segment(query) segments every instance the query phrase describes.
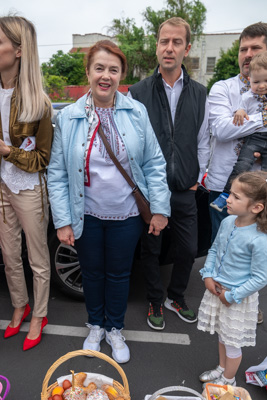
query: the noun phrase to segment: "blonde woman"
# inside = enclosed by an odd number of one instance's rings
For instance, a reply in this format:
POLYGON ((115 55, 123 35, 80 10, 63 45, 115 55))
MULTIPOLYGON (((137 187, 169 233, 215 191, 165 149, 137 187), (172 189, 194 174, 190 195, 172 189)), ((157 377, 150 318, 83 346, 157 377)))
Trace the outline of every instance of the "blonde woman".
POLYGON ((5 267, 6 276, 14 312, 11 321, 7 327, 3 337, 8 338, 18 333, 22 323, 31 311, 21 256, 21 229, 25 234, 29 261, 33 274, 34 306, 29 331, 24 341, 23 350, 34 347, 41 341, 42 329, 47 323, 47 307, 49 295, 50 271, 49 254, 47 244, 48 202, 44 180, 44 173, 50 157, 53 130, 51 122, 51 104, 43 90, 40 69, 35 28, 31 22, 22 17, 14 16, 0 17, 0 21, 0 150, 0 241, 5 267))

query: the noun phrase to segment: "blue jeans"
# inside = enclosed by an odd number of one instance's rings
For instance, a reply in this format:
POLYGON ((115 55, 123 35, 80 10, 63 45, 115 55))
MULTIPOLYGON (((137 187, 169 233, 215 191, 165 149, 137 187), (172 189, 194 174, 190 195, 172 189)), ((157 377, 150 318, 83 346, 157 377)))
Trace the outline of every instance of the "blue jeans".
POLYGON ((267 132, 256 132, 246 138, 244 143, 242 146, 238 159, 226 184, 224 190, 226 193, 230 193, 231 185, 232 181, 241 173, 246 171, 250 171, 255 161, 254 153, 258 151, 261 155, 261 169, 267 172, 267 132))
POLYGON ((102 220, 91 216, 85 215, 83 234, 75 243, 82 272, 82 277, 86 308, 89 315, 88 322, 93 325, 98 325, 109 331, 114 327, 120 330, 124 325, 124 318, 127 306, 131 270, 135 249, 143 228, 143 221, 140 216, 136 217, 132 217, 122 221, 102 220))
MULTIPOLYGON (((223 209, 222 212, 220 212, 215 209, 211 207, 209 207, 210 216, 211 220, 212 229, 211 240, 211 244, 212 244, 217 234, 220 224, 223 219, 229 215, 226 208, 223 209)), ((209 203, 213 202, 214 200, 220 196, 221 192, 215 191, 210 191, 209 196, 209 203)))

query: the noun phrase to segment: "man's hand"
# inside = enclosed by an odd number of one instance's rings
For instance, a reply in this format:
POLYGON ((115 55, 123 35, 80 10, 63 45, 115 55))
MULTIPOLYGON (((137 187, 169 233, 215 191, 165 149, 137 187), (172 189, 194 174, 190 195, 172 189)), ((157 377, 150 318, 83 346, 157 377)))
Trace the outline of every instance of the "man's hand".
POLYGON ((5 156, 9 155, 10 153, 10 147, 6 145, 4 141, 0 139, 0 155, 5 156))
POLYGON ((207 289, 213 294, 217 296, 221 296, 220 295, 222 291, 222 287, 221 284, 213 280, 213 278, 209 277, 207 278, 205 278, 204 281, 206 289, 207 289))
POLYGON ((150 222, 148 233, 150 234, 151 233, 156 236, 159 236, 161 231, 162 230, 167 226, 168 222, 168 218, 160 214, 154 214, 150 222))
POLYGON ((196 191, 199 185, 198 181, 194 186, 190 187, 189 190, 191 190, 196 191))
POLYGON ((57 236, 61 243, 68 245, 74 246, 75 239, 74 236, 73 231, 70 225, 57 229, 57 236))

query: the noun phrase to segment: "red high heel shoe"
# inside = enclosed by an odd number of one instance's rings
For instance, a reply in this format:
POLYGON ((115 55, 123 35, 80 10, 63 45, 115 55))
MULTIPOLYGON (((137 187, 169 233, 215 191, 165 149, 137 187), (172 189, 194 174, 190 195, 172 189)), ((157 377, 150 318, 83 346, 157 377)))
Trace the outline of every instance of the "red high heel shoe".
POLYGON ((4 334, 4 338, 7 338, 15 335, 19 332, 21 325, 24 320, 29 314, 31 310, 31 309, 28 303, 25 307, 24 313, 18 326, 17 327, 13 327, 7 326, 7 327, 4 334))
POLYGON ((40 343, 42 335, 42 331, 45 326, 47 325, 48 321, 47 317, 43 317, 41 327, 40 333, 38 337, 36 339, 32 340, 27 338, 27 335, 24 341, 23 348, 24 352, 25 351, 29 349, 34 347, 40 343))

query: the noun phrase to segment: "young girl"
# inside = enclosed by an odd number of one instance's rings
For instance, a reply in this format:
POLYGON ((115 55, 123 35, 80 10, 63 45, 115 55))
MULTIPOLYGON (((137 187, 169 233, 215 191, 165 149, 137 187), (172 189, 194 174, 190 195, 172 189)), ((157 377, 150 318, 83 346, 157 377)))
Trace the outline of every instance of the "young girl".
POLYGON ((35 29, 32 23, 24 18, 16 16, 0 17, 0 161, 1 165, 0 174, 0 241, 5 267, 6 276, 14 312, 12 319, 5 332, 4 337, 8 338, 17 334, 23 321, 30 312, 29 301, 21 256, 21 229, 25 234, 29 260, 33 275, 34 306, 29 331, 23 345, 24 350, 34 347, 40 342, 43 327, 47 324, 47 307, 49 295, 50 273, 49 253, 47 245, 48 201, 44 184, 43 175, 49 160, 52 141, 51 104, 43 90, 39 62, 35 29))
POLYGON ((210 382, 221 385, 229 384, 235 386, 236 384, 235 376, 242 359, 242 346, 255 346, 258 303, 258 290, 262 289, 267 283, 267 270, 266 266, 267 250, 267 172, 258 171, 256 172, 246 172, 240 175, 233 181, 230 194, 227 200, 227 212, 231 215, 222 221, 216 238, 210 250, 203 269, 200 271, 205 283, 206 290, 200 305, 198 317, 198 329, 212 333, 217 332, 219 341, 219 364, 215 369, 202 373, 199 378, 201 382, 210 382))

